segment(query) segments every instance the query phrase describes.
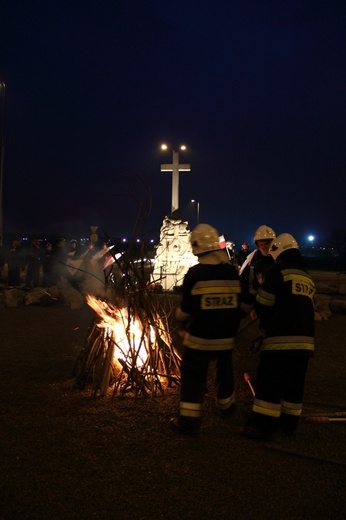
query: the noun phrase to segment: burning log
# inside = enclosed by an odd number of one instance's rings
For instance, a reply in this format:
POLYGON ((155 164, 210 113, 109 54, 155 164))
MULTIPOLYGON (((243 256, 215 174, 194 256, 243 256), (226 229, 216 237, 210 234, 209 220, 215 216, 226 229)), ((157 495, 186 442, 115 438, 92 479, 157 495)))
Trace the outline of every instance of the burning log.
POLYGON ((173 348, 168 325, 168 317, 159 299, 152 294, 147 293, 139 298, 129 294, 126 300, 122 298, 116 298, 113 304, 102 301, 90 295, 87 296, 87 303, 96 313, 86 344, 79 356, 74 372, 77 387, 83 390, 90 380, 93 385, 93 395, 106 395, 113 386, 113 397, 129 393, 146 396, 164 392, 165 388, 179 382, 179 367, 180 357, 173 348))
MULTIPOLYGON (((146 389, 149 385, 146 379, 140 371, 135 365, 129 368, 124 360, 120 359, 119 361, 122 366, 124 371, 128 376, 125 382, 126 387, 130 386, 130 389, 134 389, 136 392, 136 394, 140 392, 146 396, 148 393, 146 389)), ((119 384, 115 386, 113 396, 115 396, 119 387, 119 384)), ((120 379, 119 382, 120 384, 120 379)))

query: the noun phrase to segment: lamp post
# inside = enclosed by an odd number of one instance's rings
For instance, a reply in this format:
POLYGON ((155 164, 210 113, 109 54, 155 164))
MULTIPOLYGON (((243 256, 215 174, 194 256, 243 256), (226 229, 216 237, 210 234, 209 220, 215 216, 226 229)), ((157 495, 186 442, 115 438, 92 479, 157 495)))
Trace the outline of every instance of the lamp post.
MULTIPOLYGON (((179 171, 191 171, 190 164, 179 164, 179 153, 177 150, 173 150, 173 157, 172 164, 161 164, 161 171, 172 171, 172 200, 171 213, 179 209, 179 171)), ((168 144, 162 144, 161 147, 162 150, 168 150, 168 144)), ((180 146, 180 150, 186 150, 186 145, 180 146)))
POLYGON ((197 226, 199 223, 200 209, 200 205, 199 201, 197 201, 194 199, 191 200, 192 203, 196 203, 197 215, 197 226))
POLYGON ((5 122, 5 102, 6 92, 5 83, 1 82, 0 85, 0 93, 2 97, 1 122, 1 145, 0 176, 0 245, 3 245, 3 187, 4 165, 4 144, 5 122))

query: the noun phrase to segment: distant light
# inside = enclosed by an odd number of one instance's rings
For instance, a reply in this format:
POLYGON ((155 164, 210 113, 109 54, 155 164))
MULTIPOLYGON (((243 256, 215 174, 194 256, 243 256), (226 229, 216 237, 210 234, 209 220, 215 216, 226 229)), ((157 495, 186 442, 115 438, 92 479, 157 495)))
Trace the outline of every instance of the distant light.
POLYGON ((309 234, 308 239, 311 243, 312 242, 314 241, 315 237, 316 236, 310 235, 309 234))
POLYGON ((122 241, 125 242, 128 240, 125 238, 123 238, 122 241))
POLYGON ((150 242, 153 243, 154 243, 154 239, 151 239, 150 242))
MULTIPOLYGON (((166 150, 170 147, 167 144, 163 143, 164 144, 160 144, 162 145, 160 146, 162 150, 166 150)), ((178 148, 180 148, 180 150, 185 150, 187 149, 186 145, 182 145, 178 148)))
POLYGON ((140 241, 140 239, 138 237, 136 241, 137 241, 138 244, 140 241))

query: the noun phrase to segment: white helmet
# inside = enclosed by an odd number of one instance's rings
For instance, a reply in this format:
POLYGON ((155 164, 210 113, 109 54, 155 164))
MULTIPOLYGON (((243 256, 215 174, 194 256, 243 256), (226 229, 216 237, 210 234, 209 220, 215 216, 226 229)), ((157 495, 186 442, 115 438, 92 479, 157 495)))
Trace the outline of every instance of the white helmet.
POLYGON ((197 255, 206 252, 211 251, 220 250, 219 241, 219 235, 217 230, 211 226, 207 224, 198 224, 191 232, 190 240, 193 250, 193 254, 197 255))
POLYGON ((256 231, 254 236, 254 240, 255 244, 257 240, 272 240, 277 237, 273 229, 265 225, 261 225, 256 231))
POLYGON ((300 249, 297 242, 292 235, 287 233, 279 234, 276 239, 274 239, 269 250, 269 254, 276 260, 280 254, 289 249, 300 249))

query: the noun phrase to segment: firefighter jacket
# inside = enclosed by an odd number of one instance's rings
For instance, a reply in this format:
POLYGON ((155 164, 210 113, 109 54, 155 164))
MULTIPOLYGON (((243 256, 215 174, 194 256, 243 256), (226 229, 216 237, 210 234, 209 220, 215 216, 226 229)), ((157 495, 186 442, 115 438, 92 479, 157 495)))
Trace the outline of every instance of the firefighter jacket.
POLYGON ((278 257, 277 262, 267 273, 266 278, 256 297, 255 310, 260 321, 260 328, 265 331, 265 338, 262 345, 262 353, 286 353, 312 356, 314 348, 314 309, 313 300, 315 292, 314 283, 304 266, 300 252, 296 249, 289 249, 278 257))
POLYGON ((248 284, 250 292, 253 294, 256 294, 260 286, 264 281, 267 272, 275 263, 274 259, 269 255, 265 256, 257 249, 251 254, 252 256, 247 266, 242 270, 241 275, 242 280, 248 284))
POLYGON ((241 317, 245 314, 240 309, 242 299, 247 304, 246 298, 243 293, 239 276, 237 270, 228 262, 213 264, 200 263, 190 268, 184 278, 182 286, 182 300, 180 305, 177 309, 176 315, 178 319, 187 322, 187 331, 185 335, 183 344, 188 347, 199 350, 223 350, 232 349, 241 317))

